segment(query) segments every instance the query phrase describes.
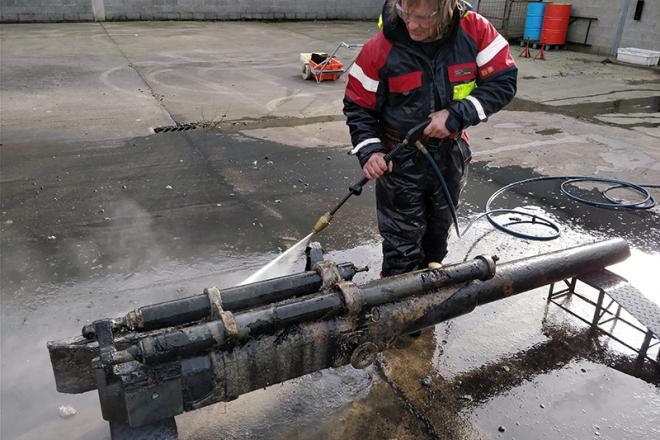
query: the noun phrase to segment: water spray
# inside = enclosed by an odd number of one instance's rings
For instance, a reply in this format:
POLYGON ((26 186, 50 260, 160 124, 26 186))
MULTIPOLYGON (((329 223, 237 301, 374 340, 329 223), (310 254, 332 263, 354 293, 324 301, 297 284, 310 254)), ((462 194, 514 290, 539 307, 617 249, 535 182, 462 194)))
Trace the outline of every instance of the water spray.
MULTIPOLYGON (((363 188, 369 181, 368 177, 364 177, 359 181, 349 187, 349 191, 339 203, 331 210, 323 214, 314 224, 312 232, 284 252, 238 285, 244 285, 271 278, 286 275, 286 269, 298 260, 303 254, 307 245, 314 235, 319 233, 325 229, 331 222, 335 214, 346 202, 353 195, 357 196, 361 195, 363 188)), ((409 130, 402 142, 398 144, 384 156, 385 163, 389 163, 400 150, 408 146, 414 146, 422 136, 424 130, 432 119, 428 119, 409 130)))

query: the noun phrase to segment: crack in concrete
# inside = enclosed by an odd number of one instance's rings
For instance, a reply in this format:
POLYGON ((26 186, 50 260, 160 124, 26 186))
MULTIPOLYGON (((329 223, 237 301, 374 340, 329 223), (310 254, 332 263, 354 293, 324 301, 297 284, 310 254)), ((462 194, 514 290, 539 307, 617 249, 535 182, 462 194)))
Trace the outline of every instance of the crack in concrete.
POLYGON ((415 406, 406 396, 403 390, 397 386, 397 384, 387 374, 380 360, 376 360, 373 365, 376 373, 392 390, 397 397, 402 402, 404 407, 420 424, 423 432, 430 438, 435 440, 439 440, 443 438, 435 430, 432 422, 418 410, 415 406))
POLYGON ((174 125, 178 126, 179 122, 175 119, 173 115, 165 106, 162 101, 162 99, 154 90, 140 71, 136 68, 134 64, 108 31, 102 22, 98 22, 99 26, 101 27, 108 38, 117 49, 122 56, 127 62, 128 67, 132 69, 137 74, 149 91, 151 95, 155 100, 158 104, 161 109, 167 114, 174 124, 174 125))

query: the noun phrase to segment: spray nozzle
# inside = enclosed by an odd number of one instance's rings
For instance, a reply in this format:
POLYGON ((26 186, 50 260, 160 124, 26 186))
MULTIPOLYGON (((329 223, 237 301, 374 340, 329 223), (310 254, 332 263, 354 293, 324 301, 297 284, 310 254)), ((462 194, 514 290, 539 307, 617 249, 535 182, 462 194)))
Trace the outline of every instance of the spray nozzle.
POLYGON ((324 214, 318 219, 313 228, 314 233, 319 233, 329 225, 332 219, 332 214, 331 216, 330 212, 327 212, 324 214))

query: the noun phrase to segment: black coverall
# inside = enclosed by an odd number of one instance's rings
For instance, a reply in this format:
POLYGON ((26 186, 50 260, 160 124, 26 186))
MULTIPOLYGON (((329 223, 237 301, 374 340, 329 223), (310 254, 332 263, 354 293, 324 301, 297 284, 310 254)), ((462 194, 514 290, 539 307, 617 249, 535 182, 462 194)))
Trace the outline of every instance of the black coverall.
MULTIPOLYGON (((517 68, 509 52, 508 44, 489 22, 474 12, 455 11, 452 27, 442 40, 431 45, 412 42, 401 19, 390 21, 385 7, 383 11, 383 30, 365 44, 351 69, 344 100, 344 110, 352 137, 353 151, 363 167, 374 152, 387 152, 411 127, 428 118, 430 113, 443 109, 450 111, 445 127, 454 134, 453 139, 429 139, 425 144, 443 173, 456 206, 471 155, 465 128, 486 120, 489 115, 498 111, 512 99, 516 91, 517 68)), ((390 276, 423 267, 430 261, 441 262, 447 253, 447 241, 451 220, 448 204, 438 180, 426 158, 413 147, 399 153, 394 161, 393 171, 380 177, 376 183, 378 223, 383 242, 382 276, 390 276)))

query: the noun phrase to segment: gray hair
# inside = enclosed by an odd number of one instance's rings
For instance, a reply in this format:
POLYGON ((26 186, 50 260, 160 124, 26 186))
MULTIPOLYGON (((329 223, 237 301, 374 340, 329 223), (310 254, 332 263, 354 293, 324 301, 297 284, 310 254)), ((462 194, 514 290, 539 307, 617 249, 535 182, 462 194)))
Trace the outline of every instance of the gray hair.
MULTIPOLYGON (((415 6, 423 2, 428 3, 434 10, 438 11, 434 25, 433 39, 438 39, 442 37, 450 30, 450 26, 455 10, 463 11, 465 6, 463 0, 408 0, 408 6, 415 6)), ((396 9, 397 4, 399 4, 401 0, 388 0, 388 4, 389 20, 395 24, 398 17, 396 9)))

